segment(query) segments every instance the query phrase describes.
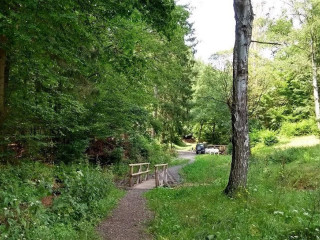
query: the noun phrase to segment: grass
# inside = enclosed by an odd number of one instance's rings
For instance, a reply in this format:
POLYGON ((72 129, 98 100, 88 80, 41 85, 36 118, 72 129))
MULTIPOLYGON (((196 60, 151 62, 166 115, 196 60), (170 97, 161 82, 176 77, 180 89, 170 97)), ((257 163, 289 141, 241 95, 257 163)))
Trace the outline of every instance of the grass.
POLYGON ((0 166, 0 239, 98 239, 95 227, 101 219, 105 217, 117 203, 124 193, 113 186, 113 175, 109 171, 85 163, 68 165, 48 165, 38 162, 26 161, 22 161, 20 165, 11 166, 11 165, 0 166))
POLYGON ((277 147, 284 149, 282 148, 306 147, 315 146, 320 144, 320 140, 319 137, 312 135, 308 136, 306 136, 296 137, 292 139, 289 140, 286 144, 282 144, 277 147))
POLYGON ((184 165, 188 163, 189 163, 190 160, 186 159, 182 159, 176 158, 178 159, 173 159, 173 160, 169 162, 169 167, 180 165, 184 165))
POLYGON ((155 213, 155 218, 149 228, 155 239, 269 239, 320 239, 320 149, 320 145, 311 147, 283 149, 269 148, 266 152, 262 149, 254 150, 250 165, 247 193, 231 198, 226 197, 222 192, 227 184, 231 157, 206 155, 198 156, 194 163, 185 167, 182 172, 185 183, 176 189, 156 189, 147 193, 149 205, 155 213))
POLYGON ((320 140, 318 136, 312 135, 306 136, 302 136, 291 138, 281 135, 280 135, 279 139, 279 143, 273 146, 265 146, 263 142, 258 143, 253 149, 252 151, 255 152, 266 151, 271 150, 269 151, 274 151, 274 149, 284 149, 293 148, 306 147, 310 147, 315 146, 320 144, 320 140))

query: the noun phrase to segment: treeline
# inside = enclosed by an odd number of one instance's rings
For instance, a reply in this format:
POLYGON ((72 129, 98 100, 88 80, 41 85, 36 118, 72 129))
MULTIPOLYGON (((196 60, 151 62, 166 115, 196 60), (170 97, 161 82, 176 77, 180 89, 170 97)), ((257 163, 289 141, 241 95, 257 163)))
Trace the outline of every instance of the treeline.
MULTIPOLYGON (((320 62, 319 54, 320 34, 320 9, 319 0, 294 0, 284 2, 285 9, 281 10, 282 14, 278 16, 268 11, 264 3, 257 3, 254 8, 256 15, 252 37, 254 41, 251 46, 249 58, 249 91, 248 95, 250 135, 252 147, 261 142, 268 146, 277 143, 279 134, 286 137, 315 134, 319 133, 320 122, 319 95, 319 74, 318 70, 320 62)), ((194 102, 195 106, 192 111, 195 117, 193 118, 195 135, 203 141, 228 144, 231 135, 230 114, 230 94, 232 87, 232 70, 231 66, 232 56, 232 51, 213 54, 209 64, 199 64, 195 66, 199 73, 195 82, 194 102)))
MULTIPOLYGON (((251 132, 263 131, 267 128, 270 132, 264 134, 275 137, 280 133, 285 136, 296 136, 312 134, 318 134, 320 129, 319 101, 318 84, 318 73, 317 69, 320 62, 319 55, 319 33, 320 27, 319 23, 320 15, 319 0, 296 0, 292 1, 287 1, 284 6, 283 13, 277 17, 272 17, 268 15, 256 19, 255 24, 254 38, 261 43, 254 43, 251 59, 250 78, 251 86, 250 97, 251 132)), ((263 5, 255 7, 258 9, 263 10, 263 5)), ((253 139, 253 144, 255 144, 256 139, 253 139)))
POLYGON ((82 158, 89 152, 99 158, 99 154, 109 156, 125 149, 124 153, 137 157, 146 155, 147 148, 145 145, 155 139, 165 143, 173 142, 183 131, 183 124, 188 116, 191 92, 192 67, 193 63, 191 47, 185 44, 185 39, 191 32, 191 25, 187 23, 188 13, 183 7, 176 6, 173 0, 162 0, 148 1, 144 0, 108 1, 99 0, 89 1, 78 0, 38 1, 25 1, 15 0, 1 2, 0 17, 0 153, 3 162, 25 157, 53 162, 62 161, 67 162, 82 158), (99 148, 99 144, 104 146, 105 151, 99 148))
POLYGON ((216 60, 220 61, 223 60, 223 64, 219 68, 213 61, 211 65, 198 62, 195 66, 196 72, 198 73, 195 79, 193 89, 194 89, 193 96, 193 107, 191 111, 192 121, 192 131, 199 142, 203 141, 215 144, 229 144, 231 140, 231 117, 230 113, 232 94, 232 63, 225 58, 231 53, 225 53, 215 54, 216 60))

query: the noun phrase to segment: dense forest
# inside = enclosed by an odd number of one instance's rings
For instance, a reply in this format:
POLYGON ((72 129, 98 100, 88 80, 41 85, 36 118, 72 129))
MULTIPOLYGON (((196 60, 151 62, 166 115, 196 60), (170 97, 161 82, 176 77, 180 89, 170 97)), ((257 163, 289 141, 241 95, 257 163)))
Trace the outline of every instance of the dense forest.
MULTIPOLYGON (((99 158, 107 163, 124 149, 129 157, 146 154, 147 143, 156 142, 167 144, 172 143, 179 144, 182 136, 192 134, 199 140, 217 144, 229 144, 231 135, 230 112, 232 101, 232 51, 213 53, 209 64, 198 62, 193 57, 194 38, 192 34, 192 25, 187 21, 189 14, 187 10, 171 1, 165 2, 108 3, 96 1, 89 4, 64 2, 47 4, 15 1, 6 3, 1 11, 1 80, 0 84, 1 126, 1 160, 6 163, 24 157, 53 162, 78 160, 87 156, 99 158)), ((291 135, 301 135, 317 131, 316 121, 319 117, 317 74, 318 56, 317 29, 318 5, 311 0, 309 8, 297 2, 288 3, 289 8, 284 11, 280 18, 267 16, 262 3, 254 7, 259 16, 255 19, 249 65, 249 111, 251 142, 253 147, 259 139, 257 132, 270 136, 279 131, 291 135)))
POLYGON ((9 162, 19 158, 29 158, 53 162, 62 162, 76 161, 87 156, 102 157, 101 161, 107 162, 125 147, 130 157, 146 154, 146 144, 157 138, 162 143, 171 142, 183 134, 183 128, 190 108, 192 69, 193 61, 191 48, 185 44, 185 40, 192 45, 193 38, 184 38, 191 33, 191 25, 186 22, 189 14, 183 7, 177 7, 173 1, 110 1, 63 1, 58 2, 14 1, 6 1, 2 3, 0 28, 1 44, 0 112, 1 136, 1 158, 3 162, 9 162), (110 147, 104 154, 104 147, 110 147))
POLYGON ((117 204, 125 192, 118 187, 127 184, 128 164, 144 162, 177 164, 177 150, 194 150, 196 143, 228 146, 223 156, 199 156, 196 161, 181 170, 187 186, 150 191, 147 195, 150 206, 156 214, 150 228, 155 239, 285 239, 298 235, 303 239, 319 239, 319 233, 319 153, 320 116, 318 67, 320 63, 320 0, 285 0, 282 9, 267 9, 265 1, 235 0, 236 22, 236 48, 213 53, 206 63, 196 58, 197 41, 190 18, 191 7, 178 5, 174 0, 75 1, 67 0, 45 1, 0 0, 0 239, 99 239, 95 227, 117 204), (245 164, 242 185, 245 189, 228 197, 223 194, 231 167, 230 181, 235 162, 242 158, 245 164), (305 148, 290 149, 293 139, 306 136, 316 143, 316 147, 294 144, 305 148), (242 216, 259 221, 246 226, 224 229, 231 222, 237 223, 242 216), (300 219, 292 217, 299 207, 305 211, 300 219), (289 235, 275 229, 278 225, 291 230, 289 235), (272 218, 270 226, 260 219, 272 218), (218 211, 222 215, 229 219, 217 218, 218 211), (289 211, 291 218, 281 219, 289 211), (212 233, 215 227, 221 231, 212 233), (291 202, 296 209, 290 209, 291 202))

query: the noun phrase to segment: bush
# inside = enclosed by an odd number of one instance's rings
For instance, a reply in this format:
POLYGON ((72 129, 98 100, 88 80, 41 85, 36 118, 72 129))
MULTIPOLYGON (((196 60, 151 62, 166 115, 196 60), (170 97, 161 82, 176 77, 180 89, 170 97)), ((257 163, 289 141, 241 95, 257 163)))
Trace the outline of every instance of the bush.
POLYGON ((256 146, 260 141, 261 143, 261 137, 259 133, 260 132, 255 131, 253 132, 252 132, 249 134, 250 138, 250 146, 252 147, 256 146))
POLYGON ((276 132, 269 130, 263 130, 265 131, 261 131, 260 134, 261 138, 263 139, 263 143, 267 146, 271 146, 279 142, 277 135, 276 137, 276 132))
POLYGON ((316 123, 314 120, 310 119, 306 120, 304 120, 297 122, 284 122, 281 127, 281 134, 287 136, 301 136, 306 135, 315 134, 318 132, 316 123))
POLYGON ((152 140, 140 135, 137 135, 130 138, 130 145, 131 147, 129 156, 130 160, 138 161, 139 162, 143 161, 147 161, 151 163, 151 164, 164 163, 168 163, 171 159, 170 153, 166 146, 162 145, 158 142, 154 140, 152 140))
POLYGON ((84 234, 92 235, 92 239, 97 239, 94 235, 94 228, 97 221, 106 215, 122 195, 122 192, 116 189, 113 184, 111 172, 98 167, 83 163, 79 164, 67 165, 62 164, 57 166, 47 165, 37 162, 24 162, 18 166, 0 166, 0 239, 77 239, 84 234))

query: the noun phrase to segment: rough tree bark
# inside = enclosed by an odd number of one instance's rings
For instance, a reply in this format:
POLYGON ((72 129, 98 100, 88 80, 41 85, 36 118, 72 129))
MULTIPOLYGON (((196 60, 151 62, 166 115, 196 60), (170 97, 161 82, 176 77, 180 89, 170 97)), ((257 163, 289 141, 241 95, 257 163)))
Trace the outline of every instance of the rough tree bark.
POLYGON ((320 113, 319 98, 318 85, 317 72, 316 55, 314 45, 313 36, 311 36, 311 53, 312 71, 312 80, 314 97, 315 111, 316 118, 318 129, 320 129, 320 113))
POLYGON ((236 25, 235 36, 236 34, 233 56, 233 89, 232 114, 232 142, 233 146, 231 170, 230 172, 229 181, 225 191, 226 195, 231 195, 240 188, 246 188, 248 167, 248 161, 250 153, 249 143, 248 124, 247 88, 248 82, 248 58, 249 48, 251 41, 253 17, 253 12, 251 2, 251 0, 234 0, 234 6, 236 25))

